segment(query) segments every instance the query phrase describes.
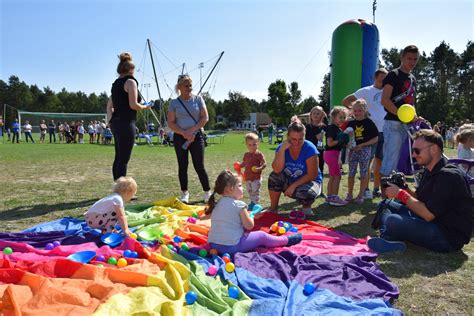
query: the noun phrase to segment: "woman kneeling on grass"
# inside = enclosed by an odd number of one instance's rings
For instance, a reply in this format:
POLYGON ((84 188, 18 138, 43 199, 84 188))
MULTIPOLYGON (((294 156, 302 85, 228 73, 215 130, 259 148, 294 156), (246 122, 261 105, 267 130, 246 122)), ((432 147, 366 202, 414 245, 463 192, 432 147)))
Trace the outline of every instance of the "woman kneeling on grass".
POLYGON ((311 205, 321 193, 322 175, 318 167, 318 157, 319 153, 316 147, 310 142, 305 139, 305 127, 295 115, 291 120, 288 130, 287 140, 277 147, 275 157, 272 164, 273 172, 269 175, 268 185, 271 204, 269 211, 277 211, 280 196, 283 191, 285 196, 295 199, 302 205, 304 215, 312 215, 311 205))

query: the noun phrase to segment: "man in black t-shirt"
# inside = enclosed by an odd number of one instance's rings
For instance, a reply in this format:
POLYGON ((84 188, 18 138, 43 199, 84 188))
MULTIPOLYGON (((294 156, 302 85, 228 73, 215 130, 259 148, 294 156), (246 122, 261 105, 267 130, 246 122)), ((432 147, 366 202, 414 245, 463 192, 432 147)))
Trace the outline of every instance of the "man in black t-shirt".
POLYGON ((415 105, 416 91, 416 80, 414 76, 411 72, 415 67, 417 63, 419 55, 418 48, 413 45, 405 47, 401 55, 401 63, 400 67, 389 72, 383 82, 382 100, 381 102, 387 112, 383 129, 384 140, 382 165, 380 170, 381 176, 386 176, 397 169, 401 148, 407 137, 407 133, 406 126, 398 119, 397 112, 398 108, 404 104, 408 104, 415 105))
POLYGON ((472 227, 473 200, 468 182, 459 168, 454 165, 449 164, 443 156, 443 140, 440 134, 432 130, 423 129, 416 133, 412 150, 413 156, 419 165, 425 167, 420 183, 415 193, 408 188, 404 190, 392 183, 386 190, 387 198, 396 198, 403 203, 385 200, 380 203, 372 226, 380 229, 380 238, 370 238, 367 243, 370 248, 378 252, 385 252, 397 250, 404 250, 405 246, 401 241, 407 241, 434 251, 445 252, 457 251, 470 242, 472 227))

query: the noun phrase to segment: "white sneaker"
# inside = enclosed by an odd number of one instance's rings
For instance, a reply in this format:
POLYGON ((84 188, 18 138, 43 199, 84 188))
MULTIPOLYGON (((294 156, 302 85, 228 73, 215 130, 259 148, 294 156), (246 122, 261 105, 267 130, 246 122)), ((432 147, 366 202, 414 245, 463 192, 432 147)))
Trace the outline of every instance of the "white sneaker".
POLYGON ((181 191, 181 195, 180 200, 185 203, 189 203, 189 191, 181 191))
POLYGON ((204 194, 204 203, 207 203, 209 200, 212 194, 212 191, 205 191, 204 194))

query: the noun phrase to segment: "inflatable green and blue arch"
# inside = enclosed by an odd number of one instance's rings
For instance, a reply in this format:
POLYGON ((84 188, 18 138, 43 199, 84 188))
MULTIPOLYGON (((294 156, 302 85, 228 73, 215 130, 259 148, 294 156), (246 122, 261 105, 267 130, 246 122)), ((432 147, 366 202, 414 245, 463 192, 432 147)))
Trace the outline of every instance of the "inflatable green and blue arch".
POLYGON ((337 27, 332 36, 331 63, 330 102, 331 109, 335 105, 341 105, 344 97, 362 87, 373 84, 373 76, 378 66, 379 44, 379 33, 375 24, 364 20, 359 19, 346 21, 337 27))

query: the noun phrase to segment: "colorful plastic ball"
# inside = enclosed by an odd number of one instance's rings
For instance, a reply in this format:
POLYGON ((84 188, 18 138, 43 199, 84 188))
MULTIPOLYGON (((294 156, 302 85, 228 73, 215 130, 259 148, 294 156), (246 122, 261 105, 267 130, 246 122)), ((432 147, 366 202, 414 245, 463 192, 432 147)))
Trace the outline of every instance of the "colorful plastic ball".
POLYGON ((128 236, 133 239, 137 239, 138 238, 137 234, 133 233, 132 233, 128 236))
POLYGON ((190 248, 189 247, 185 242, 183 242, 180 244, 180 248, 185 251, 189 251, 190 248))
POLYGON ((102 262, 106 262, 104 261, 106 260, 104 255, 100 255, 96 257, 96 261, 102 262))
POLYGON ((47 250, 52 250, 54 247, 53 243, 47 243, 44 249, 47 250))
POLYGON ((273 232, 277 232, 279 228, 277 224, 276 226, 275 224, 271 226, 271 231, 273 232))
POLYGON ((193 291, 188 291, 185 296, 185 300, 188 305, 190 305, 194 304, 197 299, 197 294, 193 291))
POLYGON ((173 239, 174 242, 179 243, 183 240, 182 239, 180 236, 175 236, 173 239))
POLYGON ((215 248, 211 249, 210 249, 209 253, 211 254, 209 255, 218 255, 218 253, 217 249, 213 249, 215 248))
POLYGON ((116 265, 117 263, 117 259, 113 257, 110 257, 107 261, 108 264, 112 265, 116 265))
POLYGON ((9 255, 13 253, 13 252, 12 248, 8 247, 6 247, 3 249, 3 253, 6 255, 9 255))
POLYGON ((57 247, 61 245, 62 244, 58 241, 54 241, 53 244, 54 247, 57 247))
POLYGON ((187 222, 194 224, 197 222, 196 218, 192 217, 188 217, 187 222))
POLYGON ((104 265, 103 264, 99 264, 96 266, 100 267, 104 267, 104 265))
POLYGON ((208 253, 207 251, 208 250, 203 249, 199 250, 199 256, 204 258, 207 257, 208 253))
POLYGON ((286 222, 283 224, 283 227, 288 228, 290 227, 290 224, 286 222))
POLYGON ((231 260, 229 257, 224 257, 223 255, 222 259, 226 264, 232 261, 231 260))
POLYGON ((277 225, 280 227, 283 227, 284 226, 284 222, 282 221, 278 221, 277 225))
POLYGON ((194 213, 193 212, 192 217, 197 219, 199 217, 197 213, 194 213))
POLYGON ((226 262, 225 268, 228 273, 230 273, 234 272, 235 268, 235 266, 232 262, 228 262, 227 264, 226 262))
POLYGON ((298 232, 298 229, 295 227, 291 227, 290 230, 290 232, 296 232, 294 233, 298 232))
POLYGON ((309 295, 313 293, 315 291, 316 287, 313 283, 309 282, 311 283, 306 283, 304 286, 304 290, 305 294, 309 295))
POLYGON ((286 232, 286 228, 285 227, 281 227, 278 229, 278 233, 281 234, 285 234, 286 232))
POLYGON ((128 265, 128 263, 126 259, 124 258, 120 258, 119 260, 118 258, 117 264, 116 262, 117 266, 122 267, 124 267, 128 265))
POLYGON ((239 297, 240 292, 238 288, 233 286, 228 289, 229 298, 230 297, 234 299, 238 299, 239 297))
POLYGON ((415 108, 412 105, 408 104, 404 104, 398 108, 397 113, 398 118, 404 123, 408 123, 412 121, 415 118, 416 112, 415 108))
POLYGON ((217 274, 218 270, 218 268, 214 265, 210 265, 207 271, 209 275, 213 276, 217 274))
POLYGON ((162 238, 166 235, 162 232, 160 232, 159 237, 162 238))
POLYGON ((127 249, 127 250, 124 251, 123 254, 124 257, 133 258, 132 255, 133 255, 132 251, 127 249))
POLYGON ((229 253, 226 253, 222 254, 222 257, 229 257, 227 258, 231 259, 231 255, 229 253))
POLYGON ((138 252, 134 251, 132 251, 132 258, 138 258, 138 252))

